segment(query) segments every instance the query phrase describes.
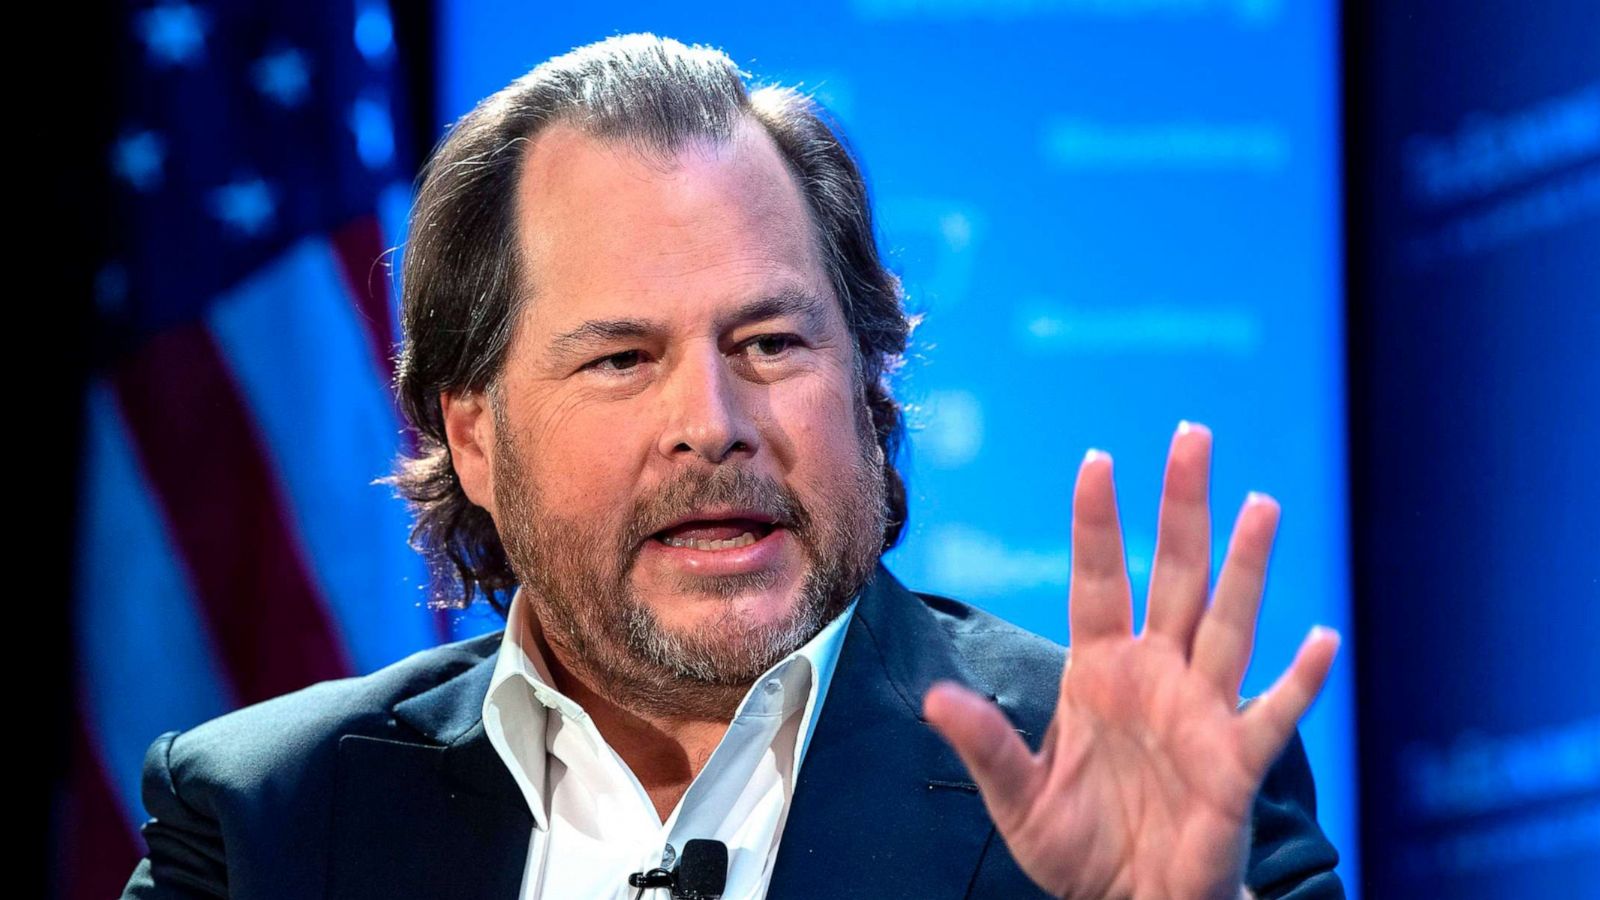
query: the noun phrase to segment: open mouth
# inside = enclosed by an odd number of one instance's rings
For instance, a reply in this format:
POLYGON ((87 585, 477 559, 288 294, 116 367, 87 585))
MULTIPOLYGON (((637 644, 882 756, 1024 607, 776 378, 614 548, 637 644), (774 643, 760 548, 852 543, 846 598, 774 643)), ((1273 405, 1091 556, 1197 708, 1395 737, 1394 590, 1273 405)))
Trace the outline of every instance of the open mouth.
POLYGON ((698 520, 671 527, 655 534, 651 539, 668 547, 706 551, 716 551, 736 549, 752 545, 762 540, 779 527, 773 523, 746 519, 723 519, 719 520, 698 520))

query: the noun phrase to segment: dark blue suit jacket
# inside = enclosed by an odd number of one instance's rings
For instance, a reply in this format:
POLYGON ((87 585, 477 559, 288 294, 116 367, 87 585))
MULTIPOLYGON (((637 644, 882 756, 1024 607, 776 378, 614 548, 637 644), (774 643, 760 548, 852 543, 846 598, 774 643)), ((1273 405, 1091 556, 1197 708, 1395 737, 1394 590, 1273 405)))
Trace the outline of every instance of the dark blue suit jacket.
MULTIPOLYGON (((237 900, 395 900, 399 898, 517 898, 533 821, 522 794, 486 737, 480 712, 502 636, 497 632, 417 653, 370 675, 323 682, 157 738, 146 753, 141 793, 151 817, 141 828, 150 850, 132 874, 123 898, 233 897, 237 900)), ((954 600, 907 589, 880 563, 848 629, 828 696, 799 775, 769 889, 770 898, 1021 898, 1045 896, 1016 867, 961 762, 920 716, 922 694, 935 679, 955 678, 995 698, 1034 747, 1052 715, 1064 660, 1064 648, 954 600)), ((1260 897, 1337 898, 1345 896, 1333 868, 1339 857, 1316 823, 1313 781, 1298 733, 1271 770, 1256 801, 1247 882, 1260 897)))

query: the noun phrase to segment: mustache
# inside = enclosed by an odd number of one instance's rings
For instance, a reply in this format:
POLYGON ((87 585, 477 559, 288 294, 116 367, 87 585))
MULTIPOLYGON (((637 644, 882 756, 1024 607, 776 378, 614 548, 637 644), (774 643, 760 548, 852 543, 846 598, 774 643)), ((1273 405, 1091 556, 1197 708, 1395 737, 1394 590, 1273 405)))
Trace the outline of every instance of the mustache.
POLYGON ((629 518, 631 525, 625 540, 630 546, 638 546, 674 522, 692 516, 705 509, 731 507, 755 511, 770 518, 775 525, 802 533, 810 527, 811 515, 795 494, 777 481, 742 468, 721 468, 713 474, 693 473, 681 477, 663 487, 653 499, 637 504, 629 518))

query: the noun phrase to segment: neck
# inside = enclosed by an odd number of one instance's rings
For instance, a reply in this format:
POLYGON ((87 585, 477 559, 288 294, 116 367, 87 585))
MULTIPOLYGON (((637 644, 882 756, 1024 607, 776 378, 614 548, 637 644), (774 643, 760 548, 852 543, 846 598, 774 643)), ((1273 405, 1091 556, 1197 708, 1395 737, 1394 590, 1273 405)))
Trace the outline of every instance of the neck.
POLYGON ((645 788, 662 820, 666 820, 727 731, 738 702, 748 690, 748 686, 711 686, 718 695, 684 710, 663 711, 641 703, 631 703, 604 690, 605 680, 596 676, 579 659, 555 642, 547 641, 543 628, 531 627, 534 616, 524 616, 524 639, 535 643, 547 665, 555 687, 585 710, 609 746, 619 755, 645 788))

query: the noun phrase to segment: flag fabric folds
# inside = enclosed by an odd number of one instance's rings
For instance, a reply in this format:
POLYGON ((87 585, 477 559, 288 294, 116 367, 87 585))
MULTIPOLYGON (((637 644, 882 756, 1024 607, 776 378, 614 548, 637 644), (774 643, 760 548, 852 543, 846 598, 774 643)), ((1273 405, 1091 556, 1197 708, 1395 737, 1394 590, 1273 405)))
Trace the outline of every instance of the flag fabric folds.
POLYGON ((69 782, 58 845, 61 897, 115 897, 145 848, 137 827, 147 818, 138 793, 143 753, 156 736, 322 680, 371 671, 417 650, 494 627, 478 617, 426 608, 426 568, 407 544, 410 522, 404 503, 373 480, 389 472, 406 439, 390 387, 398 321, 391 293, 415 168, 405 148, 405 110, 392 20, 383 0, 323 3, 173 1, 121 8, 115 134, 103 157, 111 173, 114 240, 109 257, 96 261, 94 360, 84 397, 75 580, 76 711, 69 782))

